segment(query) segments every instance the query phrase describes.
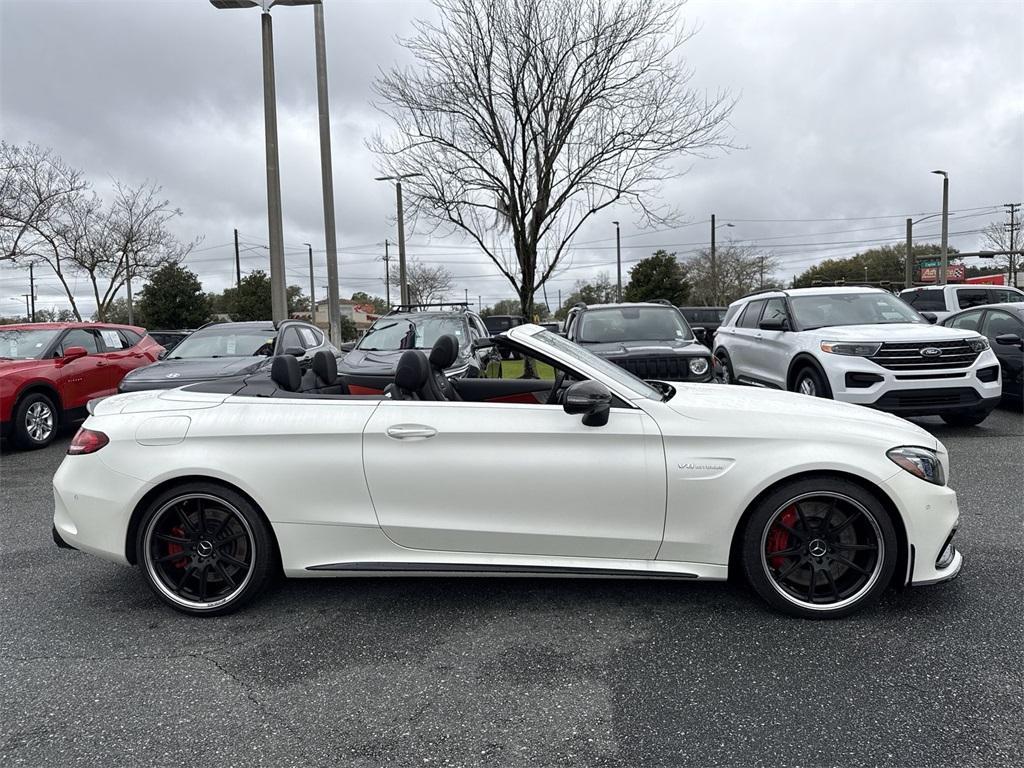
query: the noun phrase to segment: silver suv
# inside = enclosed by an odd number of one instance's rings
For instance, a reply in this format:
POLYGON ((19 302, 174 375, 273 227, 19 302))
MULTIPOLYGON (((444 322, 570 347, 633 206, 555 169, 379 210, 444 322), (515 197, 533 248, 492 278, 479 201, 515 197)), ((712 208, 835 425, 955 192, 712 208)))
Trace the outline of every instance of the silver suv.
POLYGON ((932 325, 900 298, 878 288, 837 287, 764 291, 731 303, 725 320, 714 337, 714 356, 720 361, 726 381, 788 390, 872 407, 904 416, 938 415, 952 425, 979 425, 1000 400, 1000 366, 986 339, 976 332, 932 325))

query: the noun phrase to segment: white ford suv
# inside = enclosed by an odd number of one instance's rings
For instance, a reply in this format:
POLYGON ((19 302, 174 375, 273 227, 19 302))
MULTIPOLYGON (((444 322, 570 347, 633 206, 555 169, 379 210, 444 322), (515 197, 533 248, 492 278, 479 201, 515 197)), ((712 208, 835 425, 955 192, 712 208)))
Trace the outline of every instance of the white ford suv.
POLYGON ((864 405, 904 416, 939 415, 949 424, 968 426, 981 423, 1001 399, 1000 366, 985 337, 975 332, 932 325, 902 300, 879 288, 837 287, 763 291, 731 303, 726 318, 714 337, 714 356, 720 361, 725 381, 777 388, 864 405))

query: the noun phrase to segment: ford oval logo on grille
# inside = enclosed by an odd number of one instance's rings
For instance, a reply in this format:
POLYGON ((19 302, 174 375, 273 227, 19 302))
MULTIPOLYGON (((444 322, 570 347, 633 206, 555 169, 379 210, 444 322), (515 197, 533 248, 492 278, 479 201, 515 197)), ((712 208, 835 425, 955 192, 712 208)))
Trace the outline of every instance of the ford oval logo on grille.
POLYGON ((942 355, 942 350, 938 348, 934 347, 926 347, 920 350, 921 356, 931 358, 938 357, 942 355))

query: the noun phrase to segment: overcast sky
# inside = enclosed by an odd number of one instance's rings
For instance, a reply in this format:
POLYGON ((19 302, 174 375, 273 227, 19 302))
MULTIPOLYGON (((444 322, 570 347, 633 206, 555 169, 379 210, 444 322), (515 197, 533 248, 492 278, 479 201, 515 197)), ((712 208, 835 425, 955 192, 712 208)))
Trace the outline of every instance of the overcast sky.
MULTIPOLYGON (((685 225, 671 231, 639 232, 629 211, 609 209, 578 233, 571 260, 548 286, 548 301, 602 269, 614 276, 614 219, 623 221, 623 269, 659 246, 684 255, 708 244, 711 214, 734 225, 718 235, 773 249, 786 279, 824 257, 849 255, 875 244, 903 242, 905 217, 941 210, 941 179, 928 171, 943 168, 950 174, 951 245, 970 251, 979 245, 977 230, 990 221, 1006 219, 1001 204, 1024 199, 1024 4, 1019 0, 914 2, 793 2, 690 0, 681 16, 700 31, 683 49, 698 89, 727 89, 740 98, 732 120, 738 152, 687 162, 688 174, 664 186, 662 198, 682 211, 685 225)), ((205 238, 187 261, 209 291, 233 284, 232 228, 241 230, 244 271, 267 267, 267 239, 259 11, 219 11, 203 0, 0 0, 0 136, 14 144, 31 141, 52 148, 106 191, 111 176, 133 183, 155 180, 184 215, 175 225, 182 238, 205 238)), ((342 296, 360 290, 383 295, 383 240, 394 237, 394 189, 374 180, 374 159, 363 142, 383 122, 370 103, 372 82, 379 70, 407 58, 395 38, 410 33, 412 20, 433 14, 428 0, 325 0, 334 167, 342 296)), ((285 236, 289 283, 309 286, 305 241, 314 244, 318 293, 326 282, 312 35, 312 8, 280 7, 274 13, 285 236)), ((482 296, 485 306, 513 292, 484 257, 457 240, 439 241, 410 221, 409 253, 428 263, 446 263, 457 279, 453 298, 482 296)), ((27 291, 27 274, 3 269, 0 296, 3 314, 18 314, 13 298, 27 291)), ((67 306, 54 280, 44 274, 38 287, 40 307, 67 306)), ((916 239, 938 240, 938 218, 919 224, 916 239)), ((79 282, 81 308, 93 311, 84 280, 79 282)))

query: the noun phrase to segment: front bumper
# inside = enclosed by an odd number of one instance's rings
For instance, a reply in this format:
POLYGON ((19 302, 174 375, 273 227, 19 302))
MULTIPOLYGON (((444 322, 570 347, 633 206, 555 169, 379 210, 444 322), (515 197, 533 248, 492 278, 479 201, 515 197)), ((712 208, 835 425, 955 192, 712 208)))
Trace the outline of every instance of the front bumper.
POLYGON ((936 415, 945 413, 993 409, 999 402, 1002 386, 999 374, 990 382, 982 379, 992 377, 991 369, 1000 367, 998 361, 990 350, 985 350, 969 368, 901 371, 887 369, 866 358, 829 355, 824 367, 834 399, 841 401, 872 407, 902 416, 936 415))
POLYGON ((947 547, 953 547, 953 536, 959 525, 959 511, 956 492, 947 486, 936 486, 901 470, 884 483, 887 494, 897 505, 906 531, 910 557, 904 583, 916 586, 939 583, 957 577, 964 561, 962 554, 954 549, 952 559, 942 557, 947 547))

